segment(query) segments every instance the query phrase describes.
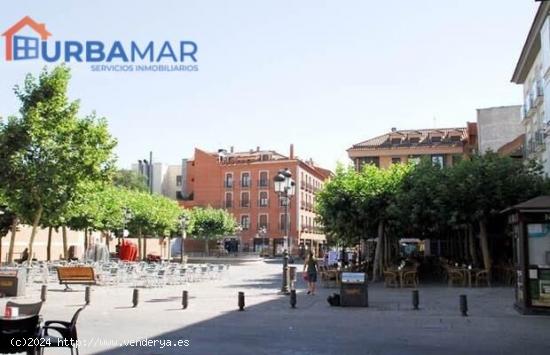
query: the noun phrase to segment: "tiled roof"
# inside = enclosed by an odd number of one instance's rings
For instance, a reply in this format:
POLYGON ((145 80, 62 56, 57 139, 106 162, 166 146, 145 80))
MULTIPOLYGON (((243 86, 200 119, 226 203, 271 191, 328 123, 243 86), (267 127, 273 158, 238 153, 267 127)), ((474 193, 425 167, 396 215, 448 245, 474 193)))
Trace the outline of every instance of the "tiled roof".
POLYGON ((396 130, 364 141, 353 145, 350 149, 373 148, 397 146, 407 146, 411 144, 408 138, 415 137, 419 137, 419 142, 413 144, 422 145, 426 145, 437 144, 441 145, 450 144, 456 144, 456 141, 451 141, 450 136, 460 136, 460 140, 467 139, 467 127, 459 127, 457 128, 439 128, 429 129, 407 130, 396 130), (441 136, 441 142, 431 142, 431 136, 441 136), (398 138, 401 137, 402 139, 400 143, 392 143, 392 138, 398 138))

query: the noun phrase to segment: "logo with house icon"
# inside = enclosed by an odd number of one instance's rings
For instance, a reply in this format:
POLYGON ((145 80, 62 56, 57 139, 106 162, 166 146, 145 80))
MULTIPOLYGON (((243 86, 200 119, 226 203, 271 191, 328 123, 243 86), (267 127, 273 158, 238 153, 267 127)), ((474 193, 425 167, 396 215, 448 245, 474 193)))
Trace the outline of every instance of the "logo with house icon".
POLYGON ((36 22, 28 16, 26 16, 19 21, 2 34, 5 38, 5 57, 6 61, 31 59, 35 59, 39 57, 40 45, 40 41, 46 41, 51 34, 51 33, 46 30, 45 24, 36 22), (26 28, 27 27, 34 31, 38 37, 20 35, 19 32, 26 28))

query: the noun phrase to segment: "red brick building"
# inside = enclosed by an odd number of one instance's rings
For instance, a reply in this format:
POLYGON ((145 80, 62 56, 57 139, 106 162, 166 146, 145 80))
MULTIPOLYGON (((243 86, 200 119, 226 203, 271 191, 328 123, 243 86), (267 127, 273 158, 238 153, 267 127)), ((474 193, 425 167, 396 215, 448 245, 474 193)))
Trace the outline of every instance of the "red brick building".
MULTIPOLYGON (((332 172, 314 165, 312 161, 303 161, 294 156, 293 148, 291 144, 289 155, 285 156, 274 151, 257 149, 244 152, 234 152, 232 148, 228 151, 223 150, 213 153, 196 149, 192 160, 187 161, 186 173, 185 200, 181 202, 184 207, 209 206, 226 209, 233 214, 243 230, 233 237, 238 243, 240 251, 260 251, 266 249, 273 255, 279 255, 283 252, 285 223, 284 215, 285 207, 274 190, 273 178, 281 169, 289 168, 296 183, 296 193, 292 198, 288 207, 289 215, 289 228, 293 254, 297 254, 300 247, 319 249, 326 239, 315 219, 316 215, 314 211, 315 195, 332 172)), ((185 243, 187 250, 197 250, 203 244, 190 241, 185 243)))

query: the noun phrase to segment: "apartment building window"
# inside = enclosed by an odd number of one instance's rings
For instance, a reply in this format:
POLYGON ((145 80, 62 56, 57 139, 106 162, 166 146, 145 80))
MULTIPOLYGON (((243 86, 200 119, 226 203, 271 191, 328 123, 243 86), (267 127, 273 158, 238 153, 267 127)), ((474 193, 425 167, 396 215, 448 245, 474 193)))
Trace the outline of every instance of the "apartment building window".
POLYGON ((279 198, 280 203, 279 201, 279 203, 281 207, 287 206, 288 204, 288 198, 281 196, 279 198))
POLYGON ((397 164, 401 163, 401 158, 399 157, 392 157, 392 161, 391 159, 392 164, 397 164))
POLYGON ((267 171, 264 171, 260 172, 259 184, 257 184, 261 187, 267 187, 269 186, 269 182, 268 173, 267 171))
POLYGON ((227 188, 232 188, 233 186, 233 174, 231 173, 226 173, 224 182, 224 186, 227 188))
POLYGON ((443 167, 444 165, 444 156, 442 155, 432 155, 431 157, 432 163, 434 166, 443 167))
POLYGON ((249 192, 241 192, 241 207, 246 207, 244 208, 250 207, 250 196, 249 192))
POLYGON ((437 143, 441 142, 441 136, 434 136, 432 137, 431 138, 431 142, 433 143, 437 143))
POLYGON ((268 215, 266 214, 261 214, 259 215, 258 224, 258 229, 259 229, 263 228, 268 229, 268 215))
POLYGON ((241 186, 244 187, 250 187, 250 173, 246 172, 243 172, 241 175, 241 186))
POLYGON ((356 160, 356 164, 358 169, 362 169, 362 166, 366 164, 371 164, 377 166, 375 167, 379 167, 380 166, 379 157, 363 157, 365 158, 360 158, 356 160))
POLYGON ((420 163, 420 161, 421 157, 416 155, 414 156, 410 156, 408 160, 408 162, 414 165, 416 165, 420 163))
POLYGON ((261 191, 259 194, 259 206, 262 207, 267 207, 268 205, 268 192, 266 191, 261 191))
POLYGON ((240 223, 243 230, 247 230, 250 229, 250 219, 249 215, 241 215, 241 219, 240 223))
POLYGON ((402 139, 400 138, 392 138, 391 140, 391 144, 394 145, 402 144, 401 143, 402 139))
POLYGON ((418 144, 420 142, 420 138, 418 137, 411 137, 409 140, 410 143, 413 144, 418 144))
POLYGON ((177 175, 176 178, 176 186, 182 186, 183 182, 182 175, 177 175))
POLYGON ((454 135, 450 137, 451 141, 454 142, 459 142, 461 139, 461 137, 457 135, 454 135))
POLYGON ((232 194, 233 193, 229 192, 225 194, 225 208, 231 208, 233 207, 232 194))

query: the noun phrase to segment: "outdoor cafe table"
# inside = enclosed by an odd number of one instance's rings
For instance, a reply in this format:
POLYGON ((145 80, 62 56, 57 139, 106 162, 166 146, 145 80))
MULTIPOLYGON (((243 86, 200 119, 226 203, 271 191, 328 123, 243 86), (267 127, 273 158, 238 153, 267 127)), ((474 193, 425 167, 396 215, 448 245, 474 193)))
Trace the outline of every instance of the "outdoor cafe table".
POLYGON ((464 284, 471 288, 472 286, 472 275, 477 273, 478 272, 482 270, 480 269, 473 269, 466 267, 454 267, 453 269, 460 272, 464 275, 464 284))

